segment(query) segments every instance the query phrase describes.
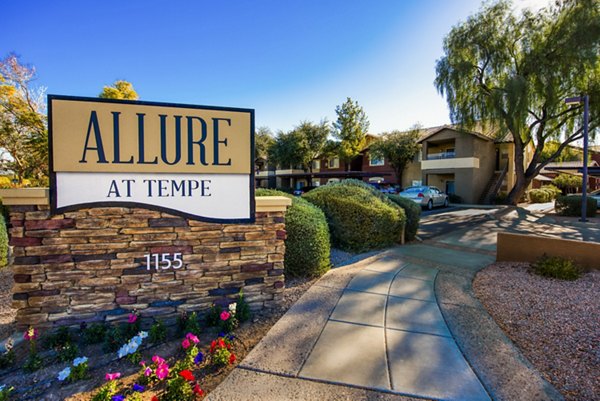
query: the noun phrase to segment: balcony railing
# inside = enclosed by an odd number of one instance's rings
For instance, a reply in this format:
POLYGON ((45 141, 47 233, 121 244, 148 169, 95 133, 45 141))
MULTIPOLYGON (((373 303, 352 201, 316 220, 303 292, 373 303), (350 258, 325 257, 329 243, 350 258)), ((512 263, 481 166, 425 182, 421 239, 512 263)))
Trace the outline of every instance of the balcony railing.
POLYGON ((425 160, 434 160, 447 159, 451 159, 456 157, 456 155, 454 151, 450 152, 432 153, 427 154, 427 159, 425 160))

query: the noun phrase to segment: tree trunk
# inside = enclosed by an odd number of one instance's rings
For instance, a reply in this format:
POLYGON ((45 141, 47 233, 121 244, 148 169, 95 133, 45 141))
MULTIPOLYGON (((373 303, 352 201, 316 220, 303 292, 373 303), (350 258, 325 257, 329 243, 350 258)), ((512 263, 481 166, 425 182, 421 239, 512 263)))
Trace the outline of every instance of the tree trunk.
POLYGON ((398 184, 401 189, 402 187, 402 182, 403 172, 404 168, 396 168, 395 171, 397 178, 397 184, 398 184))

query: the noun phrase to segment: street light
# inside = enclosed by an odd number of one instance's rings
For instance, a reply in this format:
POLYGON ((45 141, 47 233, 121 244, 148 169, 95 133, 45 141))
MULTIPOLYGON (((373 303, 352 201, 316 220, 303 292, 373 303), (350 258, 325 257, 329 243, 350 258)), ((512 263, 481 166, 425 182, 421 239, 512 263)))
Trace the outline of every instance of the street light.
POLYGON ((588 170, 588 129, 589 107, 589 96, 587 95, 577 97, 573 97, 565 99, 565 103, 569 105, 572 104, 580 104, 583 100, 584 106, 584 116, 583 155, 582 200, 582 204, 581 208, 582 212, 581 222, 587 222, 587 192, 588 170))

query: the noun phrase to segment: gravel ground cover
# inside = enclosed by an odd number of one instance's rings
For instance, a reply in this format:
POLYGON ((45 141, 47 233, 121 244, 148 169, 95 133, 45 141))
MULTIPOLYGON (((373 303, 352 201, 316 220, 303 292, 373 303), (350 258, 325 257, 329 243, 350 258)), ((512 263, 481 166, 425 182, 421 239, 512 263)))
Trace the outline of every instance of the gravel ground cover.
POLYGON ((600 296, 600 271, 589 272, 576 281, 566 281, 544 278, 530 273, 528 264, 520 263, 496 263, 478 273, 473 284, 474 292, 498 324, 542 375, 558 389, 567 400, 600 400, 600 296))

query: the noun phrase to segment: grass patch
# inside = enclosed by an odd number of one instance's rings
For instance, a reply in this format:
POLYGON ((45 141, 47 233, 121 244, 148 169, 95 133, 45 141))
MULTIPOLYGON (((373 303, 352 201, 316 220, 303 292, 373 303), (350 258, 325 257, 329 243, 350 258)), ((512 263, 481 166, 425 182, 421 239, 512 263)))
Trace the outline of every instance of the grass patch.
POLYGON ((544 277, 554 278, 564 280, 576 280, 581 276, 583 269, 577 265, 571 260, 563 258, 544 255, 533 264, 532 266, 534 273, 544 277))

